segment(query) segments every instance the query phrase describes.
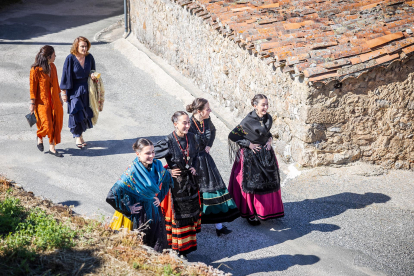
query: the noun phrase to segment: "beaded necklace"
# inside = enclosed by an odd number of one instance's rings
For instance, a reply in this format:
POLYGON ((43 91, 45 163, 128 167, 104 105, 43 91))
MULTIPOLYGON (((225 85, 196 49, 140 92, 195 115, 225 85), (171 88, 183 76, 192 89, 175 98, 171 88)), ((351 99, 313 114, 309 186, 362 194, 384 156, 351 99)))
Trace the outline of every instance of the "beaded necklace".
POLYGON ((176 135, 176 133, 174 130, 173 134, 176 140, 183 155, 183 159, 185 160, 186 164, 188 164, 189 156, 189 145, 187 135, 185 135, 186 141, 186 148, 184 149, 182 148, 180 143, 176 135))
POLYGON ((201 129, 199 128, 197 123, 194 117, 192 118, 199 132, 202 134, 205 132, 205 126, 204 121, 202 122, 199 123, 203 126, 203 131, 199 130, 201 129))

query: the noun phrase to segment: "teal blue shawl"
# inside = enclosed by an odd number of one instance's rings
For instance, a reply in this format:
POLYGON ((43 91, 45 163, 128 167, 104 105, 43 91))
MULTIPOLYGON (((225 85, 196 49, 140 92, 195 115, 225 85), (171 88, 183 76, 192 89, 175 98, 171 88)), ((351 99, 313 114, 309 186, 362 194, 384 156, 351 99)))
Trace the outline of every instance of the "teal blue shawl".
MULTIPOLYGON (((161 161, 154 159, 151 169, 149 170, 136 158, 112 188, 113 194, 115 198, 116 205, 124 214, 131 213, 129 206, 138 203, 143 207, 142 211, 146 213, 147 220, 157 221, 159 218, 159 207, 154 207, 154 197, 158 197, 161 202, 168 192, 170 187, 173 187, 173 181, 170 174, 162 165, 161 161)), ((138 216, 134 214, 129 217, 134 223, 138 221, 138 216)))

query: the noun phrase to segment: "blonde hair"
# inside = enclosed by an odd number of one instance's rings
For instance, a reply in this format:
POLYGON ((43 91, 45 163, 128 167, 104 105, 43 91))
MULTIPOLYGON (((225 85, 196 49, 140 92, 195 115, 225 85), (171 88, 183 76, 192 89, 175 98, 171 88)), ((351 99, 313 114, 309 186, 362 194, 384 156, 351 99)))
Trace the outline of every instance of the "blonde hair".
POLYGON ((88 52, 91 47, 91 45, 90 41, 86 38, 82 36, 78 36, 74 41, 71 48, 70 53, 74 55, 79 55, 78 49, 79 47, 80 42, 82 41, 87 43, 87 51, 86 55, 88 55, 90 53, 88 52))

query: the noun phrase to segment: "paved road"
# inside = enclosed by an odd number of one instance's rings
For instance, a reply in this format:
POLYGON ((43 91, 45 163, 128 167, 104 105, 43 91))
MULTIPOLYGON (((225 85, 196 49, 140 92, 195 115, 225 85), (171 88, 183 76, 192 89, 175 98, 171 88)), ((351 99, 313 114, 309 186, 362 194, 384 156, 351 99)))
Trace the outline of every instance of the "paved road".
MULTIPOLYGON (((65 118, 61 144, 57 148, 65 155, 62 159, 37 151, 35 139, 35 129, 30 129, 23 116, 28 112, 28 79, 30 67, 39 48, 45 44, 54 45, 57 55, 56 64, 59 73, 73 40, 78 34, 92 39, 97 32, 118 21, 123 11, 122 0, 81 1, 77 0, 33 0, 0 11, 0 112, 0 172, 36 194, 75 207, 76 212, 89 215, 98 214, 109 216, 113 211, 104 201, 106 193, 134 157, 131 146, 136 137, 148 137, 155 142, 173 129, 169 118, 174 111, 183 109, 184 103, 192 100, 188 90, 178 84, 186 82, 185 78, 175 80, 169 76, 178 73, 148 53, 133 39, 119 39, 112 43, 94 43, 91 50, 97 62, 97 70, 102 73, 107 91, 105 106, 96 126, 84 134, 90 145, 86 150, 75 149, 74 141, 67 127, 67 114, 65 118)), ((413 249, 414 233, 413 172, 393 171, 386 173, 378 168, 363 164, 342 168, 323 168, 297 171, 294 166, 282 165, 284 186, 282 190, 286 214, 284 218, 265 222, 261 226, 252 228, 241 218, 227 225, 234 230, 231 235, 216 238, 213 226, 205 225, 198 236, 199 250, 189 255, 189 261, 202 261, 238 275, 412 275, 414 271, 413 249)), ((227 159, 226 135, 229 130, 217 118, 213 118, 220 132, 212 153, 224 178, 228 180, 230 169, 227 159)))

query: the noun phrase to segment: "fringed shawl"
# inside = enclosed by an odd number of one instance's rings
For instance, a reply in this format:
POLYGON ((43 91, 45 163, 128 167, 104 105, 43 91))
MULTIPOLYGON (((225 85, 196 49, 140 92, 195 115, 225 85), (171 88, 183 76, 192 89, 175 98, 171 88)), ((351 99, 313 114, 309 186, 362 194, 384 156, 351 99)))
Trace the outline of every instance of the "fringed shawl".
POLYGON ((159 214, 158 207, 154 207, 154 197, 158 197, 161 202, 168 192, 170 187, 173 187, 173 182, 170 174, 162 165, 161 161, 154 159, 151 169, 149 170, 136 158, 112 188, 112 191, 114 196, 117 209, 124 213, 131 213, 131 212, 128 206, 138 203, 142 206, 148 220, 158 221, 159 214))
POLYGON ((89 105, 93 112, 93 116, 91 120, 93 125, 96 125, 98 120, 99 114, 103 109, 103 107, 105 99, 105 90, 102 79, 99 73, 95 73, 94 71, 90 71, 94 73, 98 80, 94 81, 89 77, 88 79, 89 95, 89 105))
POLYGON ((268 113, 264 116, 260 118, 255 111, 251 111, 230 133, 228 138, 229 146, 229 150, 230 162, 233 163, 235 159, 239 160, 238 155, 240 151, 240 144, 247 148, 249 143, 265 145, 267 141, 271 136, 270 130, 273 122, 272 117, 268 113))

